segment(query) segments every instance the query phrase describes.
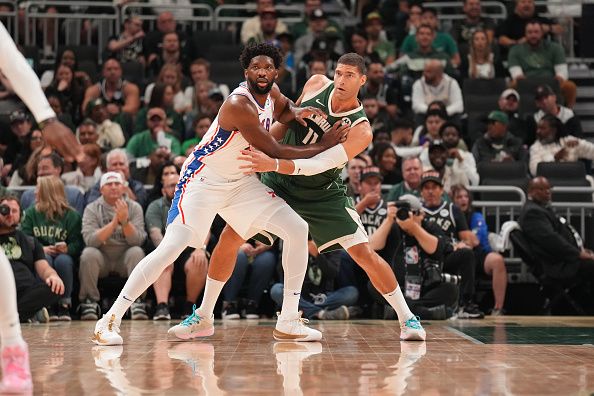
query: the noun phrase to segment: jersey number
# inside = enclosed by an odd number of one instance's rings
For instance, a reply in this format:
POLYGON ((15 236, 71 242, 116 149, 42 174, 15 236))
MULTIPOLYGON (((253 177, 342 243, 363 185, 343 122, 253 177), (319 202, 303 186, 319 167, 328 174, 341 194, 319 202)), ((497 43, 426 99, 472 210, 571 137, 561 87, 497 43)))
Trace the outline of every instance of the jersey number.
POLYGON ((307 135, 306 135, 302 141, 303 144, 312 144, 316 143, 319 138, 319 135, 311 128, 310 127, 307 135))

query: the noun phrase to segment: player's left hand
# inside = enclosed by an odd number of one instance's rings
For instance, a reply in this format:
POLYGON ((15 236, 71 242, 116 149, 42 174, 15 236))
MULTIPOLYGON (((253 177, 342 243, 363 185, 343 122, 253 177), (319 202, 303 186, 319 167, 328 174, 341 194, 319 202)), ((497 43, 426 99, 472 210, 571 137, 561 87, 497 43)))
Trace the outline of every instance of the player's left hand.
POLYGON ((53 120, 55 121, 48 122, 42 130, 43 137, 46 142, 60 153, 66 162, 83 161, 84 155, 82 147, 71 130, 58 120, 53 120))
POLYGON ((55 294, 62 295, 64 292, 65 287, 63 282, 59 276, 55 274, 53 274, 48 277, 45 282, 50 287, 51 291, 55 294))
POLYGON ((259 151, 246 150, 242 150, 241 153, 242 155, 238 157, 239 160, 247 162, 247 164, 239 166, 245 174, 251 174, 257 172, 267 172, 276 170, 276 160, 270 157, 264 153, 259 151))
POLYGON ((295 120, 304 126, 308 126, 307 125, 305 118, 315 115, 325 118, 328 116, 320 109, 310 106, 305 107, 301 108, 294 108, 295 120))

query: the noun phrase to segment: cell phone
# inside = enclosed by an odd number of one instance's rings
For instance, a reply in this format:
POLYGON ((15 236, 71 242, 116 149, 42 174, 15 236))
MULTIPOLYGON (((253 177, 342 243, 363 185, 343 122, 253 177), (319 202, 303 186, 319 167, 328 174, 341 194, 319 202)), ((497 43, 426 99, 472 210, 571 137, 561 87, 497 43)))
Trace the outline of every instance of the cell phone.
POLYGON ((60 241, 61 242, 56 242, 55 245, 57 247, 62 246, 66 246, 66 242, 60 241))

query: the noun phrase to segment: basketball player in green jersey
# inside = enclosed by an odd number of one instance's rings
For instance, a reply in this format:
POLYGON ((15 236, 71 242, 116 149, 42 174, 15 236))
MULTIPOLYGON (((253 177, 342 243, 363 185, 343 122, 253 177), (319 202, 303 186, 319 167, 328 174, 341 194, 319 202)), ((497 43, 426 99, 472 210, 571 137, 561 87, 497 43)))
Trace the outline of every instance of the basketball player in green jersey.
MULTIPOLYGON (((344 142, 309 159, 288 161, 271 158, 262 153, 251 151, 243 151, 244 159, 249 161, 244 167, 245 172, 276 172, 263 175, 262 180, 290 205, 309 225, 309 230, 320 251, 328 251, 341 246, 365 271, 373 284, 398 314, 401 330, 400 338, 404 340, 425 340, 426 334, 418 319, 410 311, 390 266, 369 246, 368 239, 351 199, 346 194, 346 189, 340 177, 341 171, 347 161, 367 149, 373 138, 371 127, 357 96, 366 79, 365 63, 362 57, 351 52, 339 58, 333 81, 321 75, 312 76, 305 85, 297 104, 313 106, 321 109, 328 114, 328 118, 310 117, 307 127, 292 126, 288 128, 275 124, 270 131, 279 140, 298 145, 313 144, 336 123, 350 123, 350 130, 344 142)), ((212 256, 209 267, 209 277, 225 282, 231 276, 238 249, 244 241, 231 227, 226 227, 212 256)), ((425 238, 421 227, 411 218, 403 222, 397 220, 402 228, 419 240, 425 238)), ((215 299, 219 297, 205 294, 204 299, 215 299)), ((284 294, 301 292, 285 289, 284 294)))

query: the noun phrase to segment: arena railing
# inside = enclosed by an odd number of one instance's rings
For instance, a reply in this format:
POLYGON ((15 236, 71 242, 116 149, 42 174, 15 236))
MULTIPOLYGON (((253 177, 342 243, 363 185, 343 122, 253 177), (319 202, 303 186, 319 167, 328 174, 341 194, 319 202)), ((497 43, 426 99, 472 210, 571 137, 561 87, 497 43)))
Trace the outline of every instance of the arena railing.
POLYGON ((92 45, 97 47, 97 59, 101 60, 103 51, 110 37, 120 33, 120 24, 119 9, 112 2, 100 1, 78 1, 74 2, 59 0, 38 0, 24 3, 25 17, 24 27, 25 39, 25 44, 40 47, 46 56, 48 51, 54 55, 58 55, 58 46, 63 45, 92 45), (49 21, 55 21, 56 25, 60 25, 60 21, 63 21, 62 25, 54 29, 53 38, 49 38, 48 25, 49 21), (81 37, 84 23, 89 23, 92 29, 87 29, 87 37, 81 37), (47 13, 47 7, 58 7, 58 13, 47 13), (40 27, 42 31, 42 43, 37 43, 37 34, 40 27), (60 41, 60 31, 64 32, 64 42, 60 41))
MULTIPOLYGON (((216 7, 214 13, 214 22, 215 30, 219 30, 228 29, 236 32, 241 29, 241 24, 245 19, 256 15, 256 5, 252 3, 248 4, 225 4, 216 7)), ((275 9, 279 15, 279 20, 287 24, 293 24, 302 21, 304 16, 304 9, 303 5, 289 5, 277 4, 275 9)))
POLYGON ((184 5, 180 4, 170 5, 160 5, 148 3, 141 3, 135 2, 124 5, 121 9, 121 24, 128 17, 132 15, 138 16, 141 20, 149 22, 149 30, 156 30, 156 22, 159 12, 170 11, 174 16, 178 25, 194 30, 210 30, 215 28, 214 21, 214 11, 212 7, 206 4, 196 4, 184 5), (151 13, 142 12, 147 10, 155 11, 151 13))
POLYGON ((0 2, 0 6, 4 7, 8 7, 11 9, 4 11, 0 11, 0 20, 1 20, 12 37, 18 40, 19 34, 18 8, 17 0, 4 0, 0 2))
MULTIPOLYGON (((464 19, 467 16, 462 12, 463 8, 464 2, 460 1, 447 1, 443 2, 439 1, 440 2, 424 2, 422 6, 429 8, 433 8, 437 10, 439 20, 451 22, 451 21, 464 19), (454 12, 443 13, 443 9, 447 9, 454 12)), ((501 20, 506 19, 508 14, 506 6, 502 2, 496 1, 482 1, 481 6, 483 11, 482 16, 496 20, 501 20)))

